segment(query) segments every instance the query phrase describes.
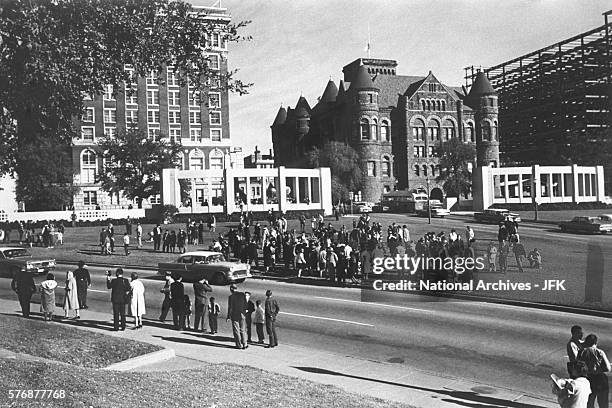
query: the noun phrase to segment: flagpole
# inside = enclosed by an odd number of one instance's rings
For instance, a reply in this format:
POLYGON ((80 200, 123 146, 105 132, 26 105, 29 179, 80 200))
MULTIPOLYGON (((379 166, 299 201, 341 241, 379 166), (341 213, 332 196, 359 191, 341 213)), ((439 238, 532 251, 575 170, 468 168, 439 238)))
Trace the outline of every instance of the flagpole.
POLYGON ((367 50, 367 54, 368 60, 370 57, 371 41, 370 24, 368 21, 368 37, 367 50))

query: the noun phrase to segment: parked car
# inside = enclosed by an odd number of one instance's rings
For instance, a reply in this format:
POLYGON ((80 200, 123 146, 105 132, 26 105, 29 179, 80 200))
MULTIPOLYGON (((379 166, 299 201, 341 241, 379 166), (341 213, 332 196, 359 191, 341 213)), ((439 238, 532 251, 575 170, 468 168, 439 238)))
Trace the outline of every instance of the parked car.
POLYGON ((518 223, 518 222, 522 221, 518 213, 513 213, 506 209, 487 209, 482 212, 478 212, 474 214, 475 220, 479 222, 486 223, 498 224, 504 221, 508 217, 510 217, 510 220, 518 223))
POLYGON ((237 262, 230 262, 226 261, 222 253, 211 251, 194 251, 181 254, 175 262, 171 263, 158 263, 158 275, 165 276, 167 272, 182 276, 184 281, 189 282, 194 282, 204 278, 213 284, 222 285, 233 283, 240 283, 252 276, 250 272, 250 265, 237 262))
POLYGON ((368 213, 372 212, 372 207, 374 206, 370 203, 366 202, 354 202, 353 205, 354 212, 359 213, 368 213))
POLYGON ((612 223, 612 214, 601 214, 603 215, 599 215, 599 217, 603 222, 608 223, 612 223))
POLYGON ((438 217, 443 218, 446 216, 450 215, 450 211, 444 207, 442 203, 438 202, 433 202, 433 201, 428 204, 426 202, 421 209, 416 210, 416 216, 427 217, 429 216, 429 207, 431 207, 431 217, 438 217))
POLYGON ((601 217, 576 216, 570 221, 563 222, 559 224, 561 231, 565 232, 588 233, 600 233, 605 234, 610 231, 612 231, 612 222, 608 222, 601 219, 601 217))
POLYGON ((375 204, 372 208, 372 212, 375 212, 379 213, 384 212, 388 212, 390 211, 390 207, 388 205, 384 205, 379 203, 380 204, 375 204))
POLYGON ((19 271, 25 271, 33 274, 40 275, 48 273, 54 270, 56 266, 56 262, 55 259, 47 259, 39 260, 32 257, 32 256, 26 249, 18 247, 0 247, 0 275, 4 277, 13 277, 19 271))

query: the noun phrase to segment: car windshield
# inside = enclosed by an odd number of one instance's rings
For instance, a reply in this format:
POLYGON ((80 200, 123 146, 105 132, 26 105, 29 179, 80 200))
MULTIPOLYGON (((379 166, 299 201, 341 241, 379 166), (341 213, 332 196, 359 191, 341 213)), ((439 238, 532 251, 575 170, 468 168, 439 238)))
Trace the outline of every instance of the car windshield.
POLYGON ((212 254, 214 255, 204 256, 196 256, 192 259, 194 259, 194 263, 201 264, 209 264, 216 263, 220 262, 224 260, 222 254, 212 254))
POLYGON ((11 249, 7 250, 4 250, 3 253, 5 257, 6 258, 8 258, 29 257, 30 256, 28 252, 24 249, 11 249))

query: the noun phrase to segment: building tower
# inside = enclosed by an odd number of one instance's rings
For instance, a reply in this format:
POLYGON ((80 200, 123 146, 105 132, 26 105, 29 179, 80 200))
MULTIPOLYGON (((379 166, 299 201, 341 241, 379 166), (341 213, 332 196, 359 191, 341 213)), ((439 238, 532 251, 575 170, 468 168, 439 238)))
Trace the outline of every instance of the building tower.
POLYGON ((360 155, 361 159, 365 166, 366 172, 361 199, 365 201, 374 202, 380 201, 383 191, 383 187, 380 180, 381 164, 381 147, 378 126, 379 109, 378 100, 380 89, 375 86, 365 66, 361 64, 357 69, 353 78, 346 78, 345 72, 345 80, 352 82, 349 89, 353 107, 352 112, 353 132, 352 144, 360 155))
POLYGON ((479 71, 466 99, 466 104, 474 110, 477 155, 476 166, 488 166, 499 167, 499 145, 498 122, 498 96, 484 72, 479 71))
MULTIPOLYGON (((279 152, 284 151, 287 147, 285 146, 286 142, 283 138, 283 127, 287 119, 287 111, 282 105, 279 109, 271 127, 273 147, 275 152, 279 152)), ((274 165, 277 167, 282 164, 278 162, 279 158, 278 153, 275 157, 275 161, 274 165)))
POLYGON ((298 158, 303 156, 305 152, 306 135, 308 135, 310 128, 310 107, 306 99, 301 95, 295 107, 295 119, 296 139, 293 145, 295 149, 293 153, 293 157, 298 158))

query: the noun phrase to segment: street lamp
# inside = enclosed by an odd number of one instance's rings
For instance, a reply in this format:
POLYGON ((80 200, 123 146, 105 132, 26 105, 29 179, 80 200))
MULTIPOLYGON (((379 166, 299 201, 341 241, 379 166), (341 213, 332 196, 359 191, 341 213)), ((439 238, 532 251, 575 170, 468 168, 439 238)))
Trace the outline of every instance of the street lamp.
POLYGON ((429 177, 427 172, 426 180, 427 190, 427 198, 428 218, 428 224, 431 224, 431 211, 430 192, 430 182, 429 177))

